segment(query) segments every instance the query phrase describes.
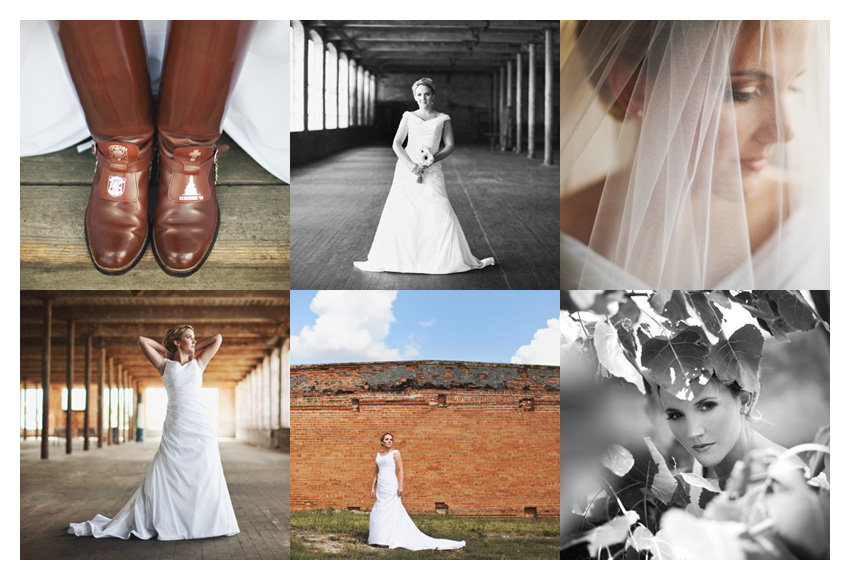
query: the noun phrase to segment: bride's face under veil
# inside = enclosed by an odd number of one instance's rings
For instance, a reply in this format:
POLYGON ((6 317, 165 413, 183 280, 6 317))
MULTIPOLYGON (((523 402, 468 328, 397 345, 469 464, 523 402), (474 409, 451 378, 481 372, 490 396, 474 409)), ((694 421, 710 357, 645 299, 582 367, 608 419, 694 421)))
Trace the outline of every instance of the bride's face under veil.
MULTIPOLYGON (((827 28, 806 22, 679 21, 675 22, 590 22, 583 28, 562 70, 561 158, 562 192, 591 199, 593 225, 587 246, 623 270, 623 288, 636 281, 653 288, 762 287, 781 288, 796 272, 808 282, 799 287, 828 286, 828 253, 813 266, 816 275, 799 271, 807 256, 817 255, 811 240, 828 243, 828 85, 821 86, 828 70, 827 28), (789 235, 792 224, 798 237, 808 242, 806 251, 789 235)), ((579 284, 567 287, 590 287, 586 266, 579 284)))

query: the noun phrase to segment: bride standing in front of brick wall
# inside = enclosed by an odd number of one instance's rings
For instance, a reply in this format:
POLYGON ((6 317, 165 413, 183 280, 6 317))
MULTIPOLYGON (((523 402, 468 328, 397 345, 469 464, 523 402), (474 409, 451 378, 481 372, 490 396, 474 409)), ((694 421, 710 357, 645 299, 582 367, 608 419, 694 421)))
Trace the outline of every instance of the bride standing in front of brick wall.
POLYGON ((442 550, 460 549, 466 545, 465 541, 457 541, 431 538, 419 530, 408 514, 402 502, 404 479, 403 463, 400 452, 393 448, 394 438, 391 433, 384 433, 379 440, 381 448, 376 457, 376 462, 370 495, 376 501, 370 515, 368 544, 413 550, 437 549, 442 550))

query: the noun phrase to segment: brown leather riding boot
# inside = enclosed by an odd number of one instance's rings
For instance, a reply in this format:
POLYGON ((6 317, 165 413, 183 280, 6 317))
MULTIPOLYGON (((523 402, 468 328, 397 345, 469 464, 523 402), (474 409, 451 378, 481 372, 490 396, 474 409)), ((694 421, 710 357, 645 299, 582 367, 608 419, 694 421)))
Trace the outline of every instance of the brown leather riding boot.
POLYGON ((245 57, 254 23, 247 21, 174 21, 170 26, 164 63, 157 121, 160 162, 159 195, 153 225, 153 249, 158 262, 165 272, 174 276, 187 276, 198 270, 211 252, 219 228, 219 211, 215 188, 218 156, 227 149, 216 147, 229 99, 245 57))
POLYGON ((96 157, 96 169, 85 217, 85 234, 88 251, 95 267, 104 274, 116 275, 128 272, 141 258, 147 245, 148 229, 147 195, 153 151, 154 118, 150 84, 140 23, 136 21, 62 21, 59 25, 59 36, 68 68, 94 141, 93 152, 96 157))

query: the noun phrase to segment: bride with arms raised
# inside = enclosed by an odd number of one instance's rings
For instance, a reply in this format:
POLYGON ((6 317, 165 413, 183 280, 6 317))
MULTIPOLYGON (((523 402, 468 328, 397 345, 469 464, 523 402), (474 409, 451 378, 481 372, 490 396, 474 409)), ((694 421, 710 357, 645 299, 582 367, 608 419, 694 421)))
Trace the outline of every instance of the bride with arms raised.
POLYGON ((574 46, 561 69, 561 288, 635 288, 672 289, 733 288, 829 288, 829 23, 797 21, 586 21, 574 25, 574 46))
POLYGON ((160 446, 140 486, 125 506, 111 519, 98 514, 93 520, 81 523, 72 523, 67 533, 83 536, 129 538, 131 534, 141 539, 176 540, 235 535, 239 530, 222 470, 215 428, 209 410, 201 398, 203 372, 221 345, 222 337, 218 334, 196 343, 193 327, 181 325, 169 330, 161 345, 149 338, 139 336, 139 345, 145 356, 162 376, 168 397, 167 412, 160 446))
POLYGON ((420 109, 404 113, 393 141, 393 150, 398 158, 391 188, 366 262, 354 262, 355 267, 365 271, 440 274, 462 272, 494 265, 494 258, 477 259, 472 253, 448 197, 441 162, 454 151, 455 145, 450 116, 434 109, 436 90, 431 78, 421 78, 412 85, 413 95, 420 109))

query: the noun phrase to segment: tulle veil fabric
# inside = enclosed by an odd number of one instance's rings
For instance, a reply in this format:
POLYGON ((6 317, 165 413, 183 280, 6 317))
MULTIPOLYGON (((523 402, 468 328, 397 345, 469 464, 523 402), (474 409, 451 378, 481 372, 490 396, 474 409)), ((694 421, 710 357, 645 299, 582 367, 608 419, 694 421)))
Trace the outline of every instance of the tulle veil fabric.
POLYGON ((592 21, 562 26, 562 45, 568 53, 562 64, 560 82, 561 114, 560 125, 562 220, 561 251, 561 289, 651 287, 656 289, 749 288, 829 288, 829 22, 717 21, 592 21), (565 197, 595 191, 599 201, 588 242, 578 240, 565 224, 565 197))

